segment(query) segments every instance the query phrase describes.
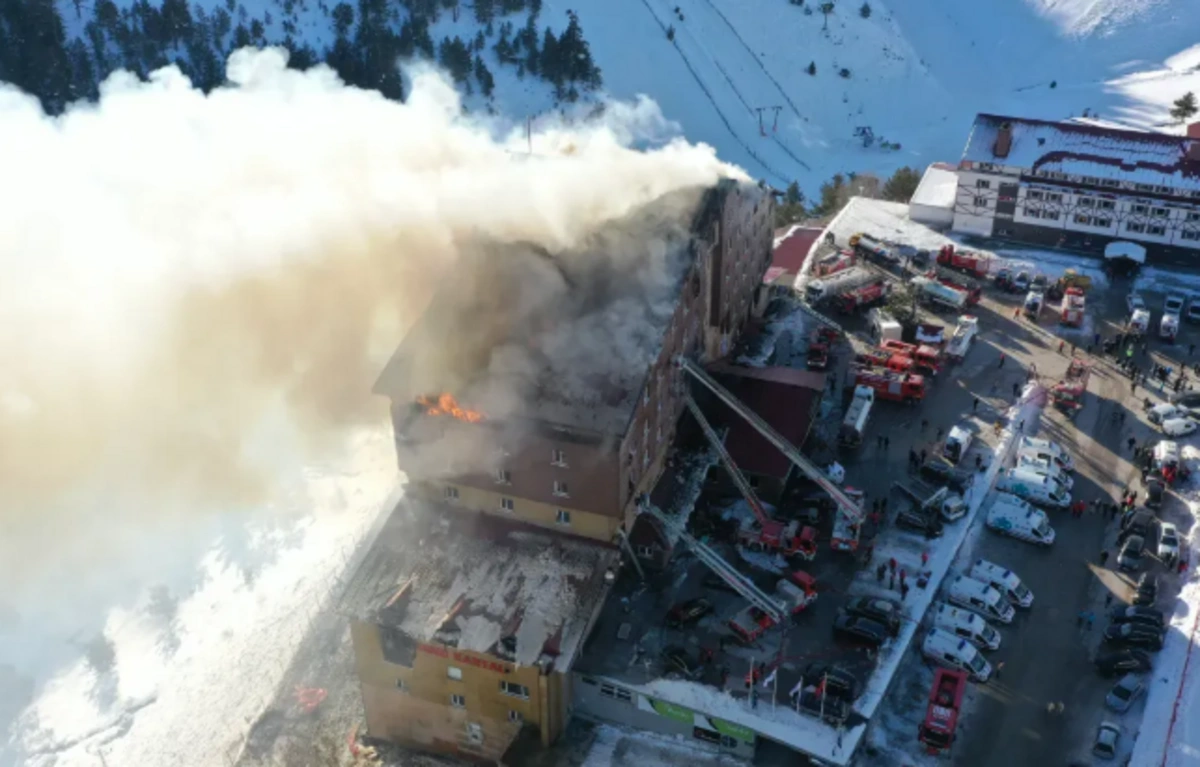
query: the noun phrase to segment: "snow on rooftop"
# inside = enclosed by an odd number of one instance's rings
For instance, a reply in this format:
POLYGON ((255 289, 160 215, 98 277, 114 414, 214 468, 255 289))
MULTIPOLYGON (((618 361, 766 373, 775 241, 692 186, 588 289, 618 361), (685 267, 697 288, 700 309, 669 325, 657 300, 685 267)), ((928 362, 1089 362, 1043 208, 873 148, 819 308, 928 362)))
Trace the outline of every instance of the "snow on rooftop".
POLYGON ((910 201, 910 205, 921 205, 947 209, 951 209, 954 205, 957 187, 958 177, 955 171, 946 169, 935 164, 928 167, 910 201))
POLYGON ((1058 123, 982 114, 977 117, 963 155, 963 161, 997 163, 1021 168, 1108 179, 1194 191, 1200 191, 1200 167, 1185 161, 1190 141, 1180 137, 1159 133, 1114 129, 1076 123, 1058 123), (998 133, 1005 122, 1011 126, 1011 146, 1005 158, 997 157, 994 151, 998 133))
POLYGON ((512 635, 516 644, 515 662, 526 666, 538 660, 552 636, 561 635, 559 651, 569 662, 593 606, 604 598, 604 571, 614 563, 617 550, 480 514, 470 514, 442 507, 408 505, 397 509, 348 588, 342 609, 364 620, 395 627, 418 641, 432 641, 474 652, 493 652, 499 640, 512 635))

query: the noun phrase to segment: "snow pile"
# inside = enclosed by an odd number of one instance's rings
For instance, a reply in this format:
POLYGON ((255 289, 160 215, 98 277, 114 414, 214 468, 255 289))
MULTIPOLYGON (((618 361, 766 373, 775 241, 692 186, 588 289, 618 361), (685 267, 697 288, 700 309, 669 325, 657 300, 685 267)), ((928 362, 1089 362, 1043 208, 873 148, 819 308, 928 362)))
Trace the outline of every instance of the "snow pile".
POLYGON ((707 767, 735 767, 745 764, 740 760, 699 746, 698 741, 685 739, 681 736, 672 737, 605 724, 597 726, 594 739, 580 767, 623 767, 627 765, 637 765, 641 767, 668 767, 672 766, 707 767))

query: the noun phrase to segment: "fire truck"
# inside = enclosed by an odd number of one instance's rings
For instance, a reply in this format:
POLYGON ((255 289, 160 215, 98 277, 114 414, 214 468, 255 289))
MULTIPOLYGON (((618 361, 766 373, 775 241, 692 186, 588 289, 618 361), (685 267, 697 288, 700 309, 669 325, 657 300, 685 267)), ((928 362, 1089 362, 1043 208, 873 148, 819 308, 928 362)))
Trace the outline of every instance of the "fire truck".
POLYGON ((952 309, 961 310, 969 303, 969 294, 960 288, 948 285, 934 278, 925 276, 917 276, 912 279, 911 283, 921 299, 929 303, 945 306, 952 309))
POLYGON ((898 354, 903 354, 913 361, 918 371, 930 375, 936 375, 940 369, 940 351, 935 347, 924 344, 912 344, 894 340, 884 340, 879 345, 881 349, 898 354))
POLYGON ((982 298, 982 288, 977 282, 970 278, 943 268, 936 267, 926 275, 946 286, 960 291, 966 294, 966 304, 977 304, 982 298))
POLYGON ((1065 290, 1062 300, 1060 323, 1069 326, 1080 327, 1083 323, 1085 308, 1085 298, 1083 290, 1078 287, 1070 287, 1065 290))
POLYGON ((848 243, 857 253, 868 259, 883 264, 895 264, 900 261, 900 257, 893 249, 883 242, 865 234, 857 233, 850 237, 848 243))
POLYGON ((841 250, 836 253, 828 255, 816 261, 813 268, 813 275, 818 278, 828 277, 839 272, 846 270, 855 265, 855 259, 852 251, 841 250))
POLYGON ((775 591, 776 597, 782 604, 786 606, 790 614, 794 616, 802 612, 813 602, 817 600, 816 580, 807 572, 799 570, 792 573, 788 578, 779 580, 776 584, 775 591))
POLYGON ((938 668, 935 673, 925 719, 918 729, 918 740, 926 746, 927 753, 935 755, 950 748, 954 740, 963 697, 967 683, 967 676, 965 672, 946 668, 938 668))
POLYGON ((957 362, 961 362, 971 347, 978 332, 978 319, 972 315, 961 315, 951 337, 946 346, 946 355, 948 359, 957 362))
POLYGON ((939 250, 936 261, 938 265, 962 271, 977 277, 986 277, 989 273, 989 269, 992 258, 989 254, 971 251, 958 251, 953 244, 946 244, 939 250))
POLYGON ((806 357, 806 367, 811 370, 824 370, 828 366, 830 349, 839 339, 839 334, 831 328, 823 326, 815 329, 811 335, 806 357))
POLYGON ((851 290, 837 297, 837 308, 844 313, 851 313, 858 309, 870 306, 882 302, 891 294, 891 283, 881 279, 877 281, 851 290))
POLYGON ((906 356, 880 349, 867 349, 855 355, 855 362, 858 366, 866 368, 875 368, 900 373, 906 373, 911 372, 914 366, 913 360, 906 356))
POLYGON ((1085 394, 1090 376, 1090 366, 1081 359, 1073 358, 1063 378, 1050 391, 1051 399, 1055 406, 1069 415, 1073 415, 1083 407, 1085 394))
POLYGON ((812 280, 805 287, 805 300, 811 305, 815 305, 825 300, 878 280, 878 273, 872 269, 862 266, 855 266, 850 268, 837 272, 828 277, 812 280))
POLYGON ((874 389, 878 399, 902 402, 906 404, 913 404, 924 399, 925 391, 925 384, 923 376, 910 373, 898 373, 885 370, 861 369, 856 372, 855 386, 866 386, 874 389))
MULTIPOLYGON (((840 513, 835 519, 831 540, 831 548, 836 551, 855 552, 858 548, 861 529, 861 520, 853 519, 840 513)), ((848 486, 845 490, 845 495, 854 500, 861 509, 864 497, 863 492, 848 486)))

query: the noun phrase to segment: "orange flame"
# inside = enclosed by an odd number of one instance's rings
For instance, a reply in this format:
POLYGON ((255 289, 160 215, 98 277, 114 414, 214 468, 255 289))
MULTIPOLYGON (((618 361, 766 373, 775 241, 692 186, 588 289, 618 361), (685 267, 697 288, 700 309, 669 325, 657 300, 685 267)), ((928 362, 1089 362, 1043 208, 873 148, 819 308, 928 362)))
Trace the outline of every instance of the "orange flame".
POLYGON ((482 421, 484 417, 481 412, 462 408, 450 393, 441 393, 436 400, 426 396, 418 397, 417 403, 427 408, 427 414, 436 416, 447 415, 466 422, 475 423, 482 421))

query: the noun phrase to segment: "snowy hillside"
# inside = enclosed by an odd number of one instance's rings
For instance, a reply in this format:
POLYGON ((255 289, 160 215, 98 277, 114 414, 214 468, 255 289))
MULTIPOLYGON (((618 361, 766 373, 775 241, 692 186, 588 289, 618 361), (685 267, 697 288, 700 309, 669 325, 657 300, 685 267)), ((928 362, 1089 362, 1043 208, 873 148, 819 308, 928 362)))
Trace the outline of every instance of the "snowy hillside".
MULTIPOLYGON (((958 157, 975 112, 985 111, 1054 119, 1097 113, 1101 119, 1167 130, 1169 103, 1187 91, 1200 89, 1200 18, 1194 14, 1194 0, 974 0, 968 4, 936 0, 837 0, 827 16, 817 0, 542 0, 534 27, 562 32, 568 9, 576 11, 604 81, 603 93, 627 100, 643 93, 656 101, 690 140, 708 143, 753 175, 781 185, 797 178, 810 197, 835 172, 889 171, 958 157), (861 128, 869 128, 874 142, 864 147, 861 128)), ((497 2, 496 23, 482 26, 468 3, 455 12, 442 8, 429 30, 434 43, 456 36, 469 43, 483 30, 481 57, 495 76, 496 97, 485 100, 477 87, 466 103, 473 109, 491 109, 520 121, 562 106, 544 80, 501 62, 494 48, 502 21, 521 29, 528 19, 529 4, 497 2)), ((254 42, 306 44, 320 60, 335 42, 333 4, 324 0, 198 0, 192 16, 213 18, 228 7, 234 25, 246 25, 254 42)), ((68 37, 85 38, 92 12, 87 4, 58 0, 68 37)), ((391 7, 397 24, 414 4, 407 0, 391 7)), ((226 48, 237 37, 227 29, 222 43, 226 48)))

